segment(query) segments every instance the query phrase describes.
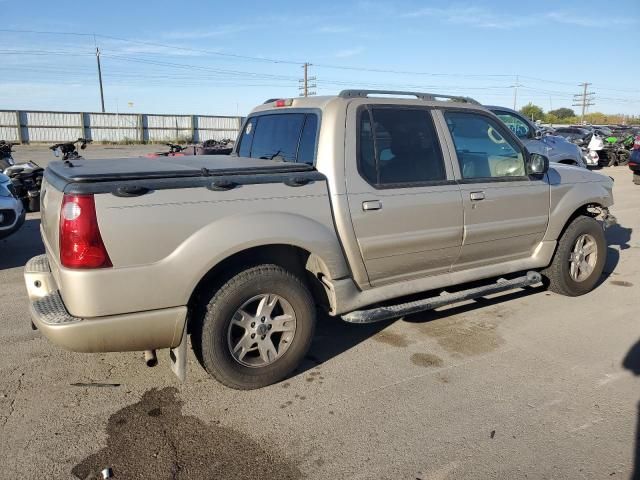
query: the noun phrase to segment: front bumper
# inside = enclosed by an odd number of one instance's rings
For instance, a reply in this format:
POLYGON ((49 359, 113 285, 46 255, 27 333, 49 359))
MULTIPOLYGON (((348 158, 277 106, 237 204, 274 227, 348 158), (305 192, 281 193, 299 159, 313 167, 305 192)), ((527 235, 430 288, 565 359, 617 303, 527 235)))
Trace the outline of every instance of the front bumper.
POLYGON ((80 352, 107 352, 151 350, 177 347, 181 342, 185 326, 187 310, 184 306, 164 309, 92 318, 79 318, 73 316, 67 311, 50 269, 46 254, 31 258, 25 267, 24 277, 30 301, 30 312, 33 324, 39 330, 52 342, 68 350, 80 352))

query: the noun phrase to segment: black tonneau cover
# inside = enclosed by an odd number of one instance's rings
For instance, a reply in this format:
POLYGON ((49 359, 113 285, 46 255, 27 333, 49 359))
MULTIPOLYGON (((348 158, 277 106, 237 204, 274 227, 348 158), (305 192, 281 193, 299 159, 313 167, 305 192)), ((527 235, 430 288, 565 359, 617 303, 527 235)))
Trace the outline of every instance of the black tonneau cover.
POLYGON ((197 156, 148 158, 144 157, 95 160, 78 159, 65 162, 57 161, 51 162, 45 172, 46 181, 60 191, 71 194, 113 193, 118 196, 138 196, 153 190, 204 187, 215 190, 227 190, 240 185, 282 182, 292 186, 299 186, 311 182, 326 179, 311 164, 297 163, 223 155, 203 155, 197 156))
POLYGON ((104 182, 152 179, 261 174, 268 174, 313 171, 314 167, 308 164, 287 162, 223 155, 201 155, 197 156, 171 157, 141 157, 95 160, 77 159, 65 162, 59 161, 51 162, 47 169, 52 174, 69 183, 104 182))

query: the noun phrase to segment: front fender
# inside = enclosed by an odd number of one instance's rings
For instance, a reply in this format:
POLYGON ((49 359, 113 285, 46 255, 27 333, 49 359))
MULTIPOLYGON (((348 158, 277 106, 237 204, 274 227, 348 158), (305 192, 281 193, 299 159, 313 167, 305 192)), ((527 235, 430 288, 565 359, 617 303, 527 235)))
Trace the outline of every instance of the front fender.
POLYGON ((596 204, 605 207, 610 207, 613 203, 612 187, 613 183, 608 177, 581 169, 576 169, 571 167, 555 168, 549 172, 550 184, 550 219, 544 240, 557 240, 569 220, 576 211, 588 205, 596 204), (585 175, 590 177, 595 175, 602 177, 602 181, 594 177, 594 181, 586 181, 585 175), (569 176, 582 181, 567 182, 569 176))

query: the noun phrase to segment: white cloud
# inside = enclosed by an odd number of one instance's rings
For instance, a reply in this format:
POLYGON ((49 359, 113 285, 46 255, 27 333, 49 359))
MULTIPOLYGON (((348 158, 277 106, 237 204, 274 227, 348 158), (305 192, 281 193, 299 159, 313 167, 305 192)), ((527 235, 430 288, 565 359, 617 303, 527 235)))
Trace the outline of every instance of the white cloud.
POLYGON ((164 38, 181 40, 194 39, 192 40, 200 39, 224 37, 244 32, 252 28, 252 26, 248 24, 239 25, 235 24, 228 24, 205 30, 191 30, 187 29, 178 31, 168 32, 164 34, 164 38))
POLYGON ((553 11, 541 14, 532 14, 528 15, 518 14, 507 14, 476 6, 459 4, 443 8, 427 7, 400 14, 404 18, 420 18, 427 17, 439 20, 445 23, 491 29, 509 29, 548 24, 552 22, 583 27, 603 27, 609 25, 627 25, 637 23, 635 19, 616 17, 609 18, 604 22, 598 17, 585 17, 566 11, 553 11))
POLYGON ((617 25, 631 25, 638 22, 632 18, 614 17, 607 17, 605 22, 604 20, 598 16, 588 17, 557 11, 553 11, 546 14, 546 18, 555 22, 565 24, 586 27, 597 27, 617 25))
POLYGON ((334 57, 339 58, 347 58, 351 57, 356 56, 364 52, 365 48, 360 46, 358 47, 351 48, 347 49, 344 49, 339 51, 334 54, 334 57))
POLYGON ((453 6, 444 8, 423 8, 400 15, 403 17, 408 18, 430 17, 439 19, 447 23, 473 26, 483 28, 508 29, 531 25, 535 22, 535 18, 531 16, 512 15, 498 14, 480 7, 470 6, 453 6))
POLYGON ((316 33, 327 34, 332 34, 349 33, 354 29, 352 27, 336 25, 334 26, 328 25, 320 27, 315 30, 316 33))

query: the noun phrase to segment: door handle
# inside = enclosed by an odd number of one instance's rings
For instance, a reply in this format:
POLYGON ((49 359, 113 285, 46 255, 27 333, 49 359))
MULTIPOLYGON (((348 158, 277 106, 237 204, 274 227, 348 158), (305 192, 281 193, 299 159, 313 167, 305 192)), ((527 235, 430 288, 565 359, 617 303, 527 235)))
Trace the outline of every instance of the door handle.
POLYGON ((371 201, 365 201, 362 203, 362 207, 363 211, 380 210, 382 207, 382 202, 379 200, 373 200, 371 201))
POLYGON ((485 193, 482 191, 478 191, 474 192, 470 192, 470 200, 473 201, 479 201, 485 199, 485 193))

